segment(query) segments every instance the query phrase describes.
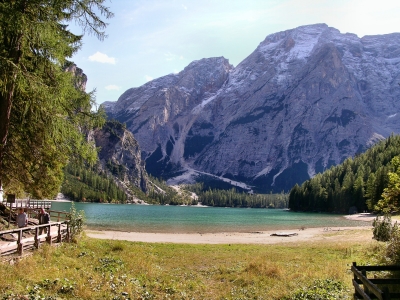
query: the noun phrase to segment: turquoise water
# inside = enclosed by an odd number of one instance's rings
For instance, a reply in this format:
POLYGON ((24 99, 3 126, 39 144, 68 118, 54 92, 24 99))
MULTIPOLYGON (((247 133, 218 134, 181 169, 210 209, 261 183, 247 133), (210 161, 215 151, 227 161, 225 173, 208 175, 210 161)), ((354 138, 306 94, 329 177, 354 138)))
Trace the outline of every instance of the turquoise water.
MULTIPOLYGON (((198 232, 204 233, 209 232, 249 232, 282 229, 295 229, 315 227, 367 226, 372 224, 366 222, 346 220, 342 215, 319 214, 313 213, 298 213, 277 209, 220 208, 216 207, 167 206, 149 205, 115 204, 75 203, 76 210, 85 210, 86 224, 89 229, 115 230, 141 232, 189 233, 198 232)), ((71 203, 67 202, 52 202, 52 210, 59 211, 69 211, 71 203)))

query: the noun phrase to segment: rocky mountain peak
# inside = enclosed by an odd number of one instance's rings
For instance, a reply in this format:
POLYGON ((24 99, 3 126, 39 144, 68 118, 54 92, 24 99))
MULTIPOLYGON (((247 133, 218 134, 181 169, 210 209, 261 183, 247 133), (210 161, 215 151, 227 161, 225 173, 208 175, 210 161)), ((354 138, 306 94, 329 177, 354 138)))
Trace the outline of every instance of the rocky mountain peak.
POLYGON ((224 57, 204 59, 193 62, 181 72, 156 79, 138 88, 129 89, 114 103, 107 103, 106 110, 109 117, 124 122, 133 133, 141 146, 148 171, 154 175, 173 176, 175 172, 188 170, 209 174, 227 179, 245 182, 263 191, 290 189, 295 183, 299 183, 359 152, 364 151, 374 141, 400 131, 400 88, 400 34, 359 37, 349 33, 344 34, 325 24, 314 24, 268 35, 250 55, 234 69, 224 57))

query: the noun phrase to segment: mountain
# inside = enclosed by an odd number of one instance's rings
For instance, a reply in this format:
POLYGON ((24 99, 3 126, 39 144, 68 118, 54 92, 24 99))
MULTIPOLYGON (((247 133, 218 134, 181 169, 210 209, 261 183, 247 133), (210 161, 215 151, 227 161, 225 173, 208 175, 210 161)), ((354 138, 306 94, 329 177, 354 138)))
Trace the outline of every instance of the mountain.
POLYGON ((133 136, 131 132, 127 130, 121 123, 108 121, 101 129, 97 129, 92 132, 90 138, 100 150, 98 155, 101 168, 106 171, 114 175, 114 180, 120 188, 122 188, 128 196, 128 200, 134 198, 134 192, 132 189, 139 189, 144 192, 148 192, 149 179, 144 166, 144 162, 141 158, 141 153, 138 143, 133 136))
POLYGON ((203 59, 193 62, 178 74, 171 74, 154 80, 138 88, 132 88, 123 93, 116 102, 103 103, 108 117, 123 122, 139 142, 148 173, 166 178, 178 175, 184 172, 212 174, 230 180, 245 182, 260 191, 275 191, 288 190, 296 183, 300 183, 349 157, 364 151, 376 142, 400 130, 400 87, 400 33, 360 37, 350 33, 342 34, 336 29, 323 24, 316 24, 297 28, 269 35, 251 54, 234 68, 224 57, 203 59))

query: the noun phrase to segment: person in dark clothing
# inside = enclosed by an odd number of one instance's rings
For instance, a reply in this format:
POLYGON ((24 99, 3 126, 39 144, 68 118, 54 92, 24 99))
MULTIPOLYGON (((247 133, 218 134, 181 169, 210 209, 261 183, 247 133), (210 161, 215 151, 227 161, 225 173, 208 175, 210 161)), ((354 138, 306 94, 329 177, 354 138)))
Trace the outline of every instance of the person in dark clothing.
MULTIPOLYGON (((49 224, 50 222, 50 216, 48 212, 46 212, 44 208, 42 208, 40 209, 39 218, 39 225, 45 224, 49 224)), ((40 228, 39 229, 39 234, 42 234, 42 232, 47 233, 47 227, 42 227, 40 228)))
POLYGON ((28 222, 28 218, 26 213, 25 213, 23 208, 21 208, 20 207, 19 212, 16 218, 16 221, 18 228, 22 228, 27 226, 28 222))

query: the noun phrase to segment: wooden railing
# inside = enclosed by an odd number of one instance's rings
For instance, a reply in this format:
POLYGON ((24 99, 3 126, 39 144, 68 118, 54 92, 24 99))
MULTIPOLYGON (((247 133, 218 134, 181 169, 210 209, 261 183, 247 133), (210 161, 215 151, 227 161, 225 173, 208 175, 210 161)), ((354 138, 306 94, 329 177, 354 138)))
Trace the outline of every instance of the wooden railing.
POLYGON ((19 207, 26 208, 33 208, 31 209, 37 208, 41 208, 50 209, 52 205, 52 201, 48 200, 40 200, 25 198, 27 199, 15 199, 13 203, 4 202, 4 205, 15 209, 16 208, 21 208, 19 207))
POLYGON ((400 285, 400 278, 367 278, 367 271, 400 271, 400 265, 384 266, 357 266, 354 261, 351 270, 355 276, 352 281, 355 289, 354 299, 362 299, 366 300, 375 299, 383 300, 400 299, 400 293, 396 292, 391 292, 389 287, 395 287, 400 285), (381 286, 381 288, 377 286, 381 286))
POLYGON ((42 208, 42 207, 46 209, 50 209, 51 207, 52 201, 48 200, 41 200, 29 199, 28 204, 29 207, 32 208, 42 208))
POLYGON ((64 211, 60 211, 48 210, 48 212, 50 215, 51 220, 59 222, 61 221, 65 221, 69 219, 69 216, 70 212, 64 211))
POLYGON ((52 222, 48 224, 39 225, 35 226, 3 231, 0 231, 0 237, 4 237, 0 244, 0 256, 2 256, 14 254, 23 255, 24 250, 38 249, 42 243, 52 244, 53 242, 58 243, 70 240, 70 232, 69 221, 63 221, 61 222, 52 222), (8 239, 4 239, 5 235, 9 237, 8 239))

